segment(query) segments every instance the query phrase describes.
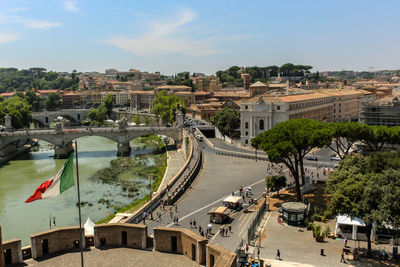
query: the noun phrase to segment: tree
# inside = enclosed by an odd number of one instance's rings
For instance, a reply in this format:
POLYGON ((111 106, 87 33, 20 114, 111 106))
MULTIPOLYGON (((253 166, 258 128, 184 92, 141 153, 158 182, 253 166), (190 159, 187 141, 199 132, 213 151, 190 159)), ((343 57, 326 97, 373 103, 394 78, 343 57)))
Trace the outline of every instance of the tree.
POLYGON ((57 79, 58 77, 58 76, 57 72, 49 71, 51 72, 47 72, 44 76, 44 79, 47 81, 53 81, 57 79))
POLYGON ((333 137, 333 142, 327 146, 330 148, 342 159, 347 155, 354 143, 360 140, 360 134, 364 126, 358 123, 354 122, 350 122, 346 123, 331 123, 327 126, 333 131, 331 133, 333 137))
POLYGON ((144 121, 145 124, 148 125, 150 124, 150 120, 149 116, 145 116, 144 121))
POLYGON ((36 93, 34 90, 30 89, 25 91, 25 98, 30 105, 32 106, 32 110, 34 111, 38 111, 40 108, 41 99, 36 93))
POLYGON ((314 148, 321 148, 330 144, 332 137, 329 130, 323 123, 308 119, 294 119, 279 123, 269 130, 260 134, 251 140, 251 145, 257 149, 263 149, 267 154, 270 161, 274 163, 282 163, 286 165, 292 174, 295 181, 296 187, 297 200, 301 202, 300 181, 300 176, 303 184, 305 183, 305 178, 303 162, 304 157, 314 148))
POLYGON ((375 152, 381 151, 384 144, 386 143, 390 144, 396 142, 396 133, 398 137, 398 133, 397 129, 399 128, 393 128, 393 129, 386 126, 375 126, 363 125, 359 133, 359 137, 361 141, 367 145, 370 151, 375 152))
POLYGON ((61 105, 61 98, 59 93, 51 93, 46 97, 45 102, 46 109, 52 111, 50 110, 55 110, 55 109, 60 107, 61 105))
POLYGON ((370 237, 373 225, 381 226, 387 224, 397 227, 400 227, 400 179, 399 181, 400 156, 399 152, 395 153, 385 152, 387 153, 373 153, 370 158, 359 155, 354 155, 347 157, 341 161, 338 168, 330 174, 327 183, 327 192, 331 194, 331 199, 327 210, 332 214, 345 214, 349 216, 362 218, 366 225, 366 233, 368 245, 368 250, 371 250, 371 242, 370 237))
POLYGON ((109 94, 104 98, 103 103, 104 105, 107 110, 107 114, 109 117, 112 113, 112 111, 115 101, 115 95, 111 94, 109 94))
POLYGON ((279 195, 279 191, 286 186, 286 177, 282 175, 272 175, 274 176, 270 176, 266 177, 266 186, 274 191, 276 190, 278 193, 278 197, 279 195))
POLYGON ((107 117, 107 110, 105 106, 103 105, 102 105, 97 108, 90 109, 89 113, 88 111, 88 116, 94 125, 95 124, 102 124, 107 117))
POLYGON ((141 119, 139 114, 138 114, 136 115, 135 116, 133 122, 137 125, 141 124, 141 119))
POLYGON ((240 127, 240 116, 239 112, 230 108, 224 108, 220 110, 212 117, 212 121, 221 133, 225 135, 232 136, 232 134, 236 129, 240 127))
POLYGON ((184 100, 181 98, 173 94, 168 94, 166 90, 162 91, 158 92, 156 97, 153 101, 152 104, 153 108, 152 109, 152 113, 160 117, 165 122, 169 123, 173 123, 175 120, 175 113, 179 106, 181 108, 184 113, 186 109, 186 104, 184 100))
POLYGON ((11 118, 11 123, 13 128, 17 129, 25 127, 28 127, 31 120, 31 107, 25 99, 18 96, 14 96, 1 102, 0 105, 0 116, 4 121, 5 114, 8 113, 11 118))

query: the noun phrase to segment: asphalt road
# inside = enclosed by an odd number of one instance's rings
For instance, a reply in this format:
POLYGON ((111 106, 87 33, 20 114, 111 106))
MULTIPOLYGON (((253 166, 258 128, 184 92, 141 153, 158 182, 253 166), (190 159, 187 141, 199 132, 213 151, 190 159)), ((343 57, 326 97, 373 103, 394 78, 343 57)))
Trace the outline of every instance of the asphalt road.
MULTIPOLYGON (((207 213, 212 207, 222 206, 222 200, 233 192, 239 190, 240 186, 246 187, 250 185, 255 196, 260 196, 265 189, 264 180, 266 173, 266 162, 262 161, 258 161, 217 155, 207 147, 204 150, 204 157, 203 168, 191 188, 177 203, 177 213, 173 207, 173 216, 178 216, 179 220, 177 227, 190 228, 189 220, 196 220, 197 226, 200 225, 204 228, 210 222, 207 213)), ((156 221, 145 220, 149 226, 148 230, 151 235, 153 232, 153 228, 157 226, 173 226, 173 220, 170 216, 169 211, 169 206, 165 211, 157 210, 163 213, 160 222, 156 217, 157 211, 153 212, 153 217, 156 221)), ((215 233, 215 229, 219 229, 220 225, 213 224, 213 233, 215 233)), ((235 228, 236 223, 231 225, 235 228)), ((242 223, 241 227, 246 227, 242 223)))

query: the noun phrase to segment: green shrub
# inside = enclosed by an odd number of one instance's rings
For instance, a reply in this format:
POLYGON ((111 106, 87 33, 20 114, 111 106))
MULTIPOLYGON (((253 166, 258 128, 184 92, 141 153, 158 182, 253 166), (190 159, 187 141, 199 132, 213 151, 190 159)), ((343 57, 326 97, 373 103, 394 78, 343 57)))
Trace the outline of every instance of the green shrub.
POLYGON ((314 228, 314 224, 311 222, 310 221, 307 225, 307 230, 313 230, 314 228))
POLYGON ((326 216, 324 215, 321 216, 321 221, 325 222, 326 220, 326 216))
POLYGON ((313 220, 316 221, 321 221, 321 216, 318 214, 314 214, 312 217, 313 220))

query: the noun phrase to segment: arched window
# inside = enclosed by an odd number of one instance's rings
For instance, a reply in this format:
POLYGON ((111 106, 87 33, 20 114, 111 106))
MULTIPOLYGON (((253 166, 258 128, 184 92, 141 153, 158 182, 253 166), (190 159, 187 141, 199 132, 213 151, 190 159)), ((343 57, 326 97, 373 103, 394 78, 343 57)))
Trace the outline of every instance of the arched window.
POLYGON ((264 121, 262 118, 259 123, 259 128, 260 130, 264 130, 264 121))

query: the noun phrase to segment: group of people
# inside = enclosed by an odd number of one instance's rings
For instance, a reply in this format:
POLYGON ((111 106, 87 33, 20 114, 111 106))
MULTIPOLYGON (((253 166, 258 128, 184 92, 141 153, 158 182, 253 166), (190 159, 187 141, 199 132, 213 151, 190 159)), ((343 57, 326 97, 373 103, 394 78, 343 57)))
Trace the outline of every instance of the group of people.
POLYGON ((232 231, 232 229, 231 225, 226 226, 228 227, 222 226, 221 225, 219 232, 221 236, 226 236, 227 238, 228 234, 228 230, 230 234, 232 231))

